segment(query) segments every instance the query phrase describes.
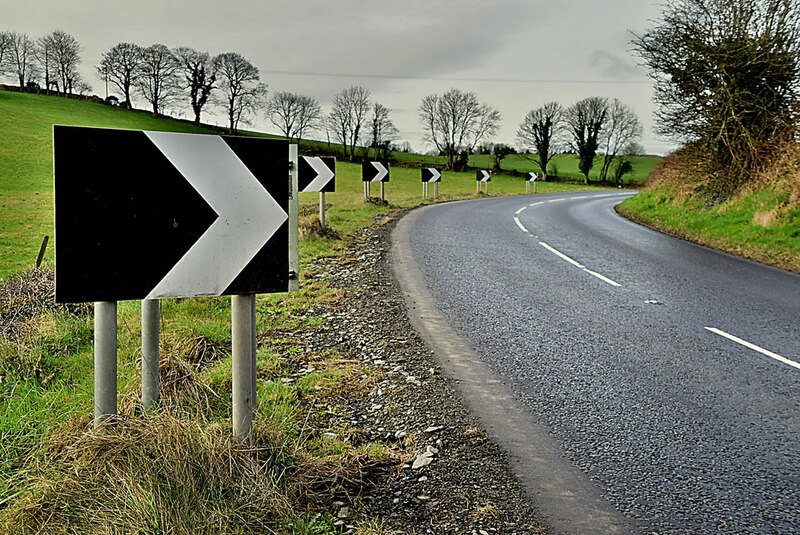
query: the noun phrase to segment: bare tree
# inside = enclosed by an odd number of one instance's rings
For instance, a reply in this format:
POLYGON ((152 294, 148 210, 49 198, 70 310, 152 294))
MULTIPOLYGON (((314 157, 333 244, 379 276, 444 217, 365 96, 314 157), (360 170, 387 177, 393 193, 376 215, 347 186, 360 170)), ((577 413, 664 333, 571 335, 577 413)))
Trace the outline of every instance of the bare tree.
POLYGON ((78 72, 72 81, 72 86, 73 90, 76 94, 83 95, 87 95, 92 92, 92 87, 78 72))
POLYGON ((9 69, 18 79, 20 88, 24 88, 27 82, 35 79, 37 74, 37 67, 35 63, 35 52, 36 46, 34 41, 30 39, 28 34, 12 32, 8 34, 8 55, 7 64, 9 69))
POLYGON ((537 154, 534 161, 538 166, 542 174, 542 180, 546 180, 548 175, 547 170, 550 161, 553 157, 561 140, 560 135, 563 129, 564 113, 563 107, 559 103, 552 101, 527 113, 517 132, 517 138, 523 149, 533 148, 537 154))
POLYGON ((46 89, 54 81, 50 79, 50 70, 53 69, 53 73, 56 79, 56 91, 69 94, 73 93, 78 82, 83 82, 78 72, 78 67, 80 63, 80 45, 75 37, 61 30, 55 30, 39 40, 37 55, 44 68, 46 89))
POLYGON ((4 75, 6 67, 5 61, 8 56, 10 50, 11 42, 11 33, 4 31, 0 33, 0 75, 4 75))
POLYGON ((342 145, 343 153, 346 158, 348 152, 347 148, 348 144, 349 118, 344 107, 336 106, 336 100, 334 96, 334 104, 328 115, 325 118, 325 125, 329 149, 331 137, 335 141, 342 145))
POLYGON ((100 65, 96 67, 99 76, 117 87, 124 98, 123 106, 127 109, 132 109, 131 95, 132 89, 137 85, 142 74, 140 67, 143 60, 143 49, 138 45, 131 43, 119 43, 103 54, 100 65))
POLYGON ((705 167, 712 177, 713 195, 723 199, 770 159, 775 150, 796 135, 800 106, 800 0, 668 0, 661 17, 654 28, 634 38, 633 45, 655 81, 656 116, 658 132, 683 142, 696 142, 706 152, 705 167))
POLYGON ((303 137, 305 133, 313 130, 317 125, 321 116, 321 108, 319 102, 314 98, 286 91, 274 93, 267 107, 267 117, 290 141, 294 139, 298 140, 303 137))
POLYGON ((360 86, 352 86, 336 94, 333 99, 332 108, 328 117, 329 125, 338 141, 342 144, 346 155, 348 145, 350 149, 349 161, 355 160, 355 148, 360 139, 362 130, 366 121, 367 114, 370 108, 370 91, 360 86))
POLYGON ((585 185, 589 183, 589 173, 594 163, 594 159, 599 147, 600 135, 608 115, 608 99, 603 97, 590 97, 577 102, 566 111, 566 120, 572 139, 572 147, 578 156, 579 170, 584 176, 585 185))
POLYGON ((154 44, 142 50, 141 60, 137 71, 137 87, 141 94, 152 106, 154 116, 158 116, 170 102, 176 98, 180 91, 179 79, 177 74, 180 66, 177 60, 169 48, 162 44, 154 44))
POLYGON ((207 52, 201 52, 188 47, 178 47, 173 52, 180 64, 184 80, 183 88, 189 90, 191 108, 194 114, 194 123, 199 126, 203 107, 207 104, 212 91, 216 88, 215 83, 217 77, 213 62, 207 52))
POLYGON ((383 159, 387 158, 390 144, 395 138, 399 131, 389 116, 391 110, 382 104, 375 102, 372 107, 372 114, 369 123, 369 135, 371 139, 371 147, 375 150, 377 159, 381 159, 381 151, 383 151, 383 159))
POLYGON ((44 77, 44 82, 45 90, 49 93, 51 87, 55 87, 56 93, 58 90, 58 84, 56 80, 56 73, 54 54, 51 44, 50 35, 37 39, 34 51, 34 56, 44 77))
POLYGON ((259 115, 260 112, 268 106, 268 86, 264 83, 258 83, 256 86, 242 94, 235 103, 232 116, 233 120, 233 128, 232 133, 235 133, 239 128, 239 124, 252 125, 252 119, 259 115))
POLYGON ((264 105, 267 92, 267 85, 259 83, 260 77, 259 70, 248 60, 243 56, 235 52, 227 52, 214 57, 213 64, 220 81, 220 90, 223 94, 223 101, 229 120, 229 128, 231 133, 235 133, 240 121, 247 122, 249 117, 256 114, 258 109, 264 105))
POLYGON ((481 141, 492 136, 497 132, 501 118, 499 111, 491 108, 486 104, 480 104, 476 95, 470 92, 464 92, 458 89, 452 89, 440 96, 435 94, 424 97, 419 110, 420 121, 425 131, 425 140, 434 144, 438 151, 445 156, 446 164, 449 169, 454 169, 456 155, 461 151, 471 151, 481 141))
POLYGON ((643 128, 634 110, 618 99, 614 99, 609 106, 607 120, 601 133, 600 146, 604 153, 603 163, 600 175, 601 183, 605 184, 608 173, 614 160, 626 147, 640 139, 642 135, 643 128))

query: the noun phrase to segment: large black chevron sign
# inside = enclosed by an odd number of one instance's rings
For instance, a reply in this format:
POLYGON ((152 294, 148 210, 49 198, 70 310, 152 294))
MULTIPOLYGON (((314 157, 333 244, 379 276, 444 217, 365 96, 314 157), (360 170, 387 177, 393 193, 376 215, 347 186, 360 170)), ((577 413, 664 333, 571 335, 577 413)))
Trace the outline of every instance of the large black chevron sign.
POLYGON ((285 140, 54 126, 56 268, 56 302, 113 301, 131 299, 184 297, 288 291, 288 261, 289 143, 285 140))
POLYGON ((298 184, 300 192, 335 192, 335 175, 336 161, 335 157, 313 157, 301 156, 299 160, 298 184))
POLYGON ((421 176, 422 182, 433 183, 437 182, 441 182, 441 173, 438 169, 434 168, 421 168, 421 176))
POLYGON ((366 162, 362 164, 362 182, 389 182, 389 170, 388 165, 378 162, 366 162))
POLYGON ((481 182, 487 182, 491 181, 491 172, 486 170, 477 170, 476 173, 476 181, 481 182))

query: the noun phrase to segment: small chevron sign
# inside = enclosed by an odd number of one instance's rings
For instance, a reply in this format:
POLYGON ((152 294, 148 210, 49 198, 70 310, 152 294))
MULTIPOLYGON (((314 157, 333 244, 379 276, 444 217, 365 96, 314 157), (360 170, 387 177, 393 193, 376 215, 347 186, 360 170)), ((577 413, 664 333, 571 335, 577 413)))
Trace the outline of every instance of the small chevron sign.
POLYGON ((485 170, 477 170, 476 173, 476 180, 479 182, 487 182, 491 181, 491 171, 485 170))
POLYGON ((335 192, 335 181, 336 157, 315 157, 301 156, 299 162, 299 173, 298 177, 299 191, 304 192, 335 192))
POLYGON ((434 168, 421 168, 421 176, 422 182, 431 183, 441 182, 441 173, 438 169, 434 168))
POLYGON ((389 182, 389 170, 388 166, 380 162, 369 162, 362 164, 362 181, 367 182, 389 182))

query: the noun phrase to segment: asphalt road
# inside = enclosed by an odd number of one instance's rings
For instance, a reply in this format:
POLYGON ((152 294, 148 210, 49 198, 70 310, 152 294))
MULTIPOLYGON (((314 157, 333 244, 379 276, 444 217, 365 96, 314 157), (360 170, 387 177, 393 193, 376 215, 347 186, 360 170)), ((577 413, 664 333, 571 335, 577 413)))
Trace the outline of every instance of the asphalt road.
MULTIPOLYGON (((417 265, 426 290, 448 326, 513 394, 533 426, 540 425, 551 436, 565 458, 599 489, 599 495, 644 533, 800 533, 800 277, 666 236, 619 218, 612 207, 631 193, 613 191, 499 198, 438 205, 416 212, 408 229, 409 261, 417 265)), ((492 425, 502 428, 504 423, 496 418, 492 425)))

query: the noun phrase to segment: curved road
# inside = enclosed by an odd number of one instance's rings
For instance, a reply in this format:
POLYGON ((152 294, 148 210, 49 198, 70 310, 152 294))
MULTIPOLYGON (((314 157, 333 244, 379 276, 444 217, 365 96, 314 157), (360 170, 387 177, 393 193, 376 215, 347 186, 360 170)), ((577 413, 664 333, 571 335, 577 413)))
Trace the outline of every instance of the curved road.
MULTIPOLYGON (((534 462, 536 443, 516 471, 532 470, 532 486, 547 478, 547 465, 561 455, 599 490, 599 497, 631 523, 620 530, 666 533, 798 533, 800 524, 800 276, 723 254, 654 232, 620 218, 613 209, 629 192, 591 192, 491 199, 436 205, 415 212, 396 234, 395 261, 410 263, 424 281, 416 294, 420 300, 433 299, 427 316, 442 315, 442 328, 464 341, 462 353, 473 352, 497 381, 522 408, 520 417, 539 432, 543 445, 549 437, 561 450, 534 462)), ((521 436, 500 436, 514 453, 513 443, 539 441, 521 436)), ((576 524, 553 522, 556 531, 583 531, 576 524)), ((503 435, 502 417, 490 416, 492 427, 503 435)), ((553 518, 546 501, 539 504, 547 518, 553 518)), ((436 348, 437 333, 428 331, 427 336, 436 348)))

